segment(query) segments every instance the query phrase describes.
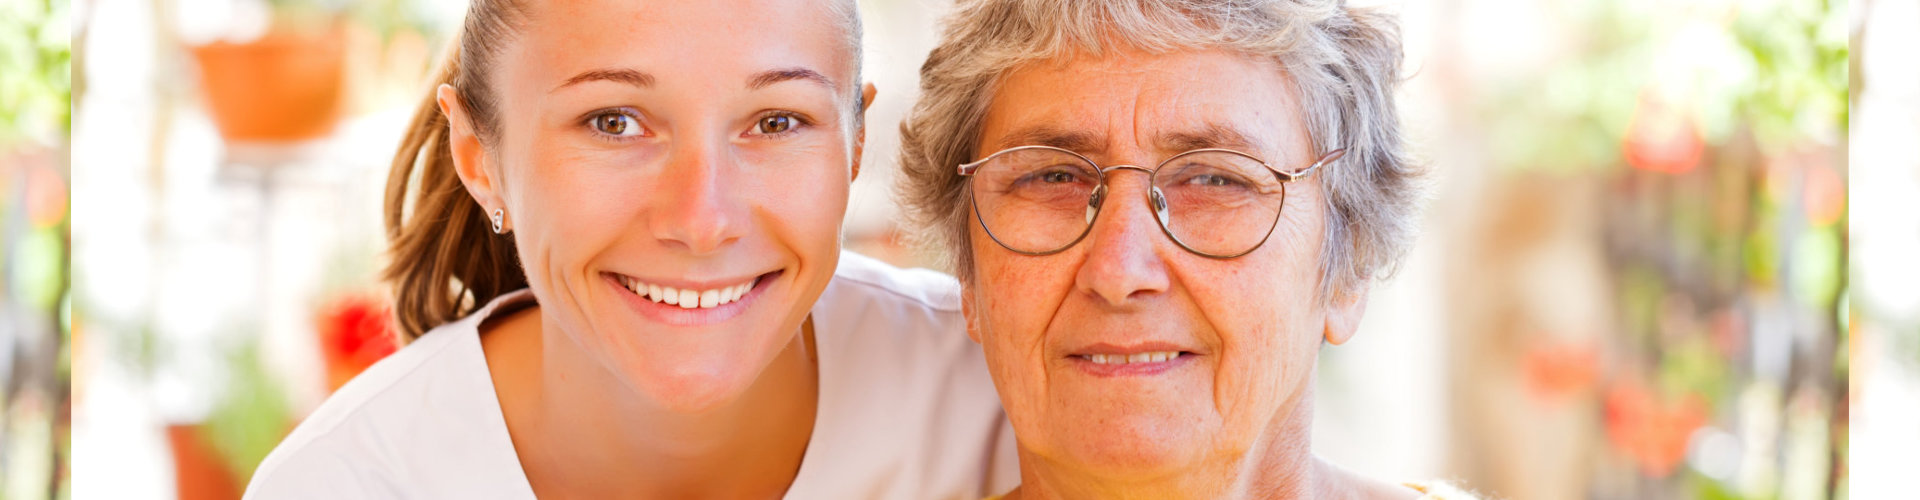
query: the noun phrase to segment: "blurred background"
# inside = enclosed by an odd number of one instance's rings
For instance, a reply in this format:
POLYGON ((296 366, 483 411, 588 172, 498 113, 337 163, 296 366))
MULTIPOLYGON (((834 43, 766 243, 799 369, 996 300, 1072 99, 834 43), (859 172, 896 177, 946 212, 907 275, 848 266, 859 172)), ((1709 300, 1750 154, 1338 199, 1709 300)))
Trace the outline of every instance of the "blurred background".
MULTIPOLYGON (((1314 448, 1324 457, 1372 476, 1396 480, 1453 479, 1494 498, 1791 498, 1911 498, 1907 473, 1920 446, 1920 71, 1920 0, 1554 0, 1358 0, 1401 13, 1409 74, 1400 100, 1417 151, 1438 174, 1422 237, 1397 277, 1376 289, 1360 336, 1321 355, 1314 448)), ((424 78, 460 21, 463 0, 0 0, 0 325, 0 498, 236 499, 255 464, 334 388, 394 349, 384 328, 390 314, 375 274, 384 257, 379 195, 410 107, 426 94, 424 78)), ((932 262, 903 244, 891 196, 899 120, 914 98, 918 68, 949 5, 941 0, 863 0, 867 75, 882 91, 870 114, 866 165, 848 214, 848 247, 906 266, 932 262)))

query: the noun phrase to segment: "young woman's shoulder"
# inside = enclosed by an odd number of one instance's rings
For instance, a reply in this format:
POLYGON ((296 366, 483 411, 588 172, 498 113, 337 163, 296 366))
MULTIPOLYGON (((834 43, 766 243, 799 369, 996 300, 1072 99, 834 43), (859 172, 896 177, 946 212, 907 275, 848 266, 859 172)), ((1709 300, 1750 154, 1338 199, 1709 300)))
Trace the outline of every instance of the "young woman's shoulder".
MULTIPOLYGON (((948 313, 956 315, 960 312, 959 284, 953 276, 937 271, 921 268, 903 269, 870 257, 849 251, 842 251, 830 290, 836 301, 917 309, 938 313, 948 313)), ((828 300, 823 293, 822 303, 828 300)))
POLYGON ((812 310, 816 328, 823 342, 859 349, 865 355, 888 355, 904 360, 945 364, 979 360, 978 347, 965 333, 966 324, 961 309, 959 284, 952 276, 927 269, 904 269, 852 252, 842 252, 835 275, 812 310))
POLYGON ((797 481, 789 498, 974 498, 1004 490, 1018 479, 1011 433, 978 345, 967 336, 959 301, 959 284, 950 276, 926 269, 901 269, 856 253, 842 252, 836 274, 812 310, 820 370, 820 419, 807 460, 831 465, 832 477, 816 476, 797 481), (860 487, 859 492, 834 490, 829 484, 860 487))
POLYGON ((336 391, 310 415, 257 467, 246 493, 248 499, 313 498, 409 498, 432 497, 487 498, 532 498, 507 435, 475 328, 487 308, 472 317, 438 327, 373 366, 336 391))

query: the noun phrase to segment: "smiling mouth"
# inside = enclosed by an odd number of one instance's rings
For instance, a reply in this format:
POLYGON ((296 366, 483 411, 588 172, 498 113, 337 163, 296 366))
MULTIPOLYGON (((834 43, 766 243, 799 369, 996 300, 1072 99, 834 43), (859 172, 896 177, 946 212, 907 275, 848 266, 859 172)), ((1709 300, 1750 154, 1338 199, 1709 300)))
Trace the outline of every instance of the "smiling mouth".
POLYGON ((631 292, 653 302, 676 306, 685 309, 711 309, 732 303, 741 299, 763 281, 780 271, 757 276, 740 283, 709 289, 687 289, 648 283, 633 277, 622 275, 614 275, 617 282, 631 292))
POLYGON ((1129 354, 1081 354, 1071 356, 1102 365, 1124 365, 1138 363, 1154 363, 1172 361, 1184 356, 1190 356, 1194 353, 1184 351, 1154 351, 1129 354))

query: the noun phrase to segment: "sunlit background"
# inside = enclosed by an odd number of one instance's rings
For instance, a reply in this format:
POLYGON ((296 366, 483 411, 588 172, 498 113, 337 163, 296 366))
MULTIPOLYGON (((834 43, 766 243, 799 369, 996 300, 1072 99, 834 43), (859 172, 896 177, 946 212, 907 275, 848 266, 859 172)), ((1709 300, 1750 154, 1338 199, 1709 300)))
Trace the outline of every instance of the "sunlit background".
MULTIPOLYGON (((1492 497, 1516 499, 1810 498, 1909 498, 1920 429, 1920 69, 1920 0, 1569 0, 1375 0, 1403 16, 1408 76, 1400 100, 1418 152, 1438 173, 1421 240, 1395 279, 1376 289, 1360 336, 1321 355, 1314 447, 1324 457, 1372 476, 1397 480, 1451 479, 1492 497)), ((463 0, 0 0, 0 304, 0 498, 236 498, 260 458, 334 388, 391 350, 383 289, 375 278, 384 244, 379 215, 386 170, 429 67, 460 20, 463 0)), ((929 261, 902 243, 891 198, 898 122, 914 98, 918 69, 947 5, 941 0, 864 0, 867 74, 882 92, 869 117, 867 162, 848 213, 848 247, 906 266, 929 261)))

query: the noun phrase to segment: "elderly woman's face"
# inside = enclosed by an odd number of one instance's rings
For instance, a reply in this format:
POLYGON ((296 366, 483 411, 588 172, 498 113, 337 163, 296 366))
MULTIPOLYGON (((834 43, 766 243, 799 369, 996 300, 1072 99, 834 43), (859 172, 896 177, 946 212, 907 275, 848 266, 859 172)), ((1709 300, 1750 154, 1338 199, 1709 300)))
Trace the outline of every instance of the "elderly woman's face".
MULTIPOLYGON (((1325 201, 1315 176, 1290 184, 1272 237, 1252 253, 1228 260, 1190 254, 1164 235, 1147 200, 1148 175, 1134 170, 1109 171, 1109 193, 1087 237, 1063 252, 1044 256, 1019 255, 999 245, 971 219, 971 250, 976 265, 966 297, 972 335, 983 344, 995 380, 1024 450, 1031 456, 1103 474, 1141 476, 1227 459, 1269 443, 1267 430, 1306 395, 1321 339, 1329 333, 1329 313, 1316 298, 1325 201)), ((1131 51, 1029 64, 1005 75, 986 116, 976 157, 1027 144, 1064 145, 1103 165, 1129 164, 1151 168, 1173 155, 1201 146, 1242 150, 1282 170, 1296 171, 1315 161, 1289 81, 1276 63, 1210 51, 1154 55, 1131 51)))

